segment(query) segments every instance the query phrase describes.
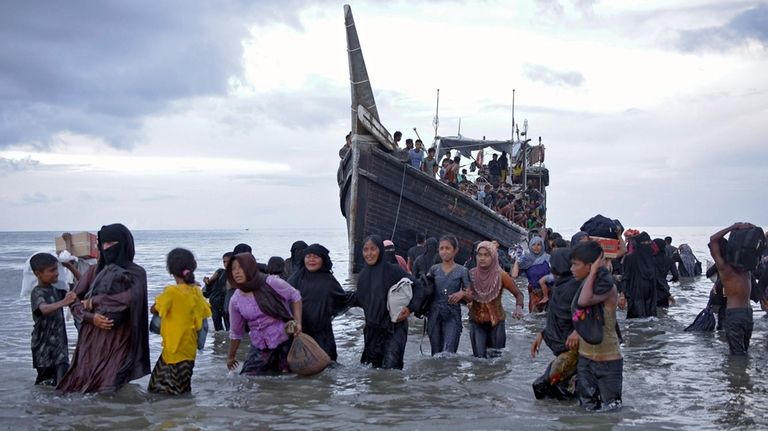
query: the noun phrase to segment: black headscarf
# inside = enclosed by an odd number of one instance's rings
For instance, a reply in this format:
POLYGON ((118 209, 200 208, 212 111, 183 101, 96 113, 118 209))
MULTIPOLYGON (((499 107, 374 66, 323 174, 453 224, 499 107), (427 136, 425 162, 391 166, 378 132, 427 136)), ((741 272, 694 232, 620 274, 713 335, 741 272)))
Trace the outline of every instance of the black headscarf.
POLYGON ((424 251, 420 257, 418 257, 416 262, 414 262, 413 269, 414 276, 419 277, 419 276, 427 273, 431 266, 435 264, 439 258, 438 248, 439 244, 438 239, 431 237, 425 241, 424 251))
POLYGON ((133 261, 135 254, 135 249, 133 237, 130 231, 127 227, 122 224, 118 224, 104 225, 98 233, 98 244, 99 254, 98 267, 97 271, 101 271, 106 266, 112 264, 125 268, 133 261), (103 245, 109 242, 116 242, 118 243, 105 250, 103 245))
POLYGON ((571 274, 570 268, 571 266, 570 258, 571 252, 571 248, 559 248, 554 250, 550 256, 550 266, 552 273, 561 277, 570 276, 571 274))
POLYGON ((290 250, 291 254, 290 258, 292 265, 294 271, 298 271, 299 268, 303 267, 303 263, 304 251, 308 246, 306 242, 300 240, 293 243, 290 250))
POLYGON ((239 243, 241 244, 236 245, 233 250, 233 255, 236 255, 242 253, 252 253, 252 249, 250 245, 243 243, 239 243))
POLYGON ((293 319, 284 299, 266 282, 267 275, 260 271, 255 258, 251 253, 246 252, 234 255, 228 266, 227 270, 230 283, 238 289, 244 292, 248 293, 252 292, 260 309, 266 314, 277 319, 285 321, 289 321, 293 319), (242 284, 238 284, 234 279, 231 269, 234 261, 238 262, 246 275, 247 281, 242 284))
MULTIPOLYGON (((408 274, 397 265, 384 261, 384 248, 383 239, 377 235, 372 235, 364 239, 363 245, 372 242, 379 250, 378 260, 372 265, 366 264, 364 268, 360 273, 357 281, 356 304, 364 310, 366 325, 377 327, 390 327, 390 317, 387 308, 387 300, 390 287, 404 277, 410 278, 408 274)), ((420 293, 414 292, 414 297, 409 305, 409 309, 414 310, 416 304, 420 304, 422 300, 420 293)))

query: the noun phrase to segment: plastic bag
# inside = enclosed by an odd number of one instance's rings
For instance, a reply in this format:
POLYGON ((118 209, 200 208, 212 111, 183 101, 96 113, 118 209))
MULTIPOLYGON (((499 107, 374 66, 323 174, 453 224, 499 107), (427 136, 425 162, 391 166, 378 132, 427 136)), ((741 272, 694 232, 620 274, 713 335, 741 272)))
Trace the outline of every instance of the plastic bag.
POLYGON ((394 285, 390 287, 387 300, 387 307, 392 323, 397 322, 397 319, 402 311, 410 302, 413 297, 412 283, 410 279, 404 277, 394 285))
POLYGON ((332 361, 328 355, 318 344, 312 337, 303 333, 301 333, 295 336, 287 357, 289 368, 292 372, 302 376, 310 376, 319 373, 329 366, 332 361))

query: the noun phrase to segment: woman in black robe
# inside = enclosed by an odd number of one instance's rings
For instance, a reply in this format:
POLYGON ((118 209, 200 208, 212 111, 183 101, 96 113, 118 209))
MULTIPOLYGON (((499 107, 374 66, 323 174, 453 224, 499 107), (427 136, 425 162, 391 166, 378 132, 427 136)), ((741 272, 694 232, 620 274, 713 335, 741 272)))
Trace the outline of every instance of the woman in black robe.
POLYGON ((423 291, 418 283, 413 283, 413 297, 408 305, 404 307, 396 322, 392 322, 386 306, 390 287, 403 278, 410 278, 409 274, 397 265, 384 262, 384 249, 383 238, 373 234, 363 241, 363 257, 366 265, 359 275, 353 305, 362 308, 365 316, 364 339, 364 348, 360 363, 369 364, 376 368, 402 369, 408 330, 408 316, 423 300, 423 291))
POLYGON ((133 262, 135 251, 132 233, 120 223, 102 227, 98 234, 99 262, 82 277, 75 288, 78 299, 71 306, 73 315, 83 320, 70 368, 56 389, 62 392, 110 392, 118 390, 125 383, 142 377, 150 373, 148 330, 147 280, 145 270, 133 262), (113 286, 99 287, 108 272, 119 267, 123 274, 118 278, 122 286, 116 290, 113 286))
POLYGON ((623 289, 621 293, 620 304, 623 297, 626 302, 627 318, 636 318, 653 317, 657 316, 656 267, 653 257, 652 242, 647 232, 643 232, 632 239, 634 244, 633 252, 625 256, 623 264, 624 272, 622 280, 623 289))
POLYGON ((293 243, 290 250, 291 254, 289 258, 285 259, 285 264, 283 273, 284 279, 289 280, 293 275, 301 270, 303 266, 303 251, 308 246, 306 242, 300 240, 293 243))
POLYGON ((413 274, 414 278, 419 279, 422 275, 426 275, 430 268, 435 264, 440 262, 438 251, 439 241, 435 238, 431 237, 426 240, 423 253, 417 257, 413 265, 413 274))
POLYGON ((662 238, 653 239, 653 244, 652 248, 654 261, 656 268, 656 275, 657 281, 656 285, 657 299, 657 306, 663 308, 667 308, 675 302, 671 294, 669 285, 667 281, 667 275, 671 273, 673 282, 679 281, 679 276, 677 268, 672 258, 666 254, 666 250, 667 244, 662 238))
POLYGON ((300 292, 302 297, 302 326, 303 332, 311 336, 329 356, 332 360, 337 361, 337 349, 331 321, 350 307, 354 296, 353 292, 345 292, 332 273, 332 262, 327 249, 319 244, 313 244, 304 249, 304 266, 299 272, 294 273, 288 282, 300 292))

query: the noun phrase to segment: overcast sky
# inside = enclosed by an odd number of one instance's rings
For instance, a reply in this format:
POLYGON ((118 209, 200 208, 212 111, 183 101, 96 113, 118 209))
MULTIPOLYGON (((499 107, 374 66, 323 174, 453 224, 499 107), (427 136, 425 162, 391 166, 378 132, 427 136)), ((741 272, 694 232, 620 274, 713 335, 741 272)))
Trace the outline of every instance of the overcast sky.
MULTIPOLYGON (((0 12, 0 230, 97 230, 101 225, 119 221, 134 229, 175 228, 343 227, 336 182, 337 152, 350 128, 348 69, 342 3, 327 1, 127 1, 1 2, 0 12)), ((436 89, 440 89, 440 135, 455 135, 461 117, 461 133, 472 138, 506 139, 510 136, 512 89, 516 89, 516 120, 529 122, 529 135, 542 138, 551 175, 547 216, 551 226, 577 226, 597 212, 623 221, 626 226, 724 225, 743 220, 768 225, 768 144, 768 3, 744 1, 643 1, 542 0, 506 2, 353 2, 352 7, 381 119, 386 127, 414 138, 414 126, 425 141, 431 141, 436 89)))

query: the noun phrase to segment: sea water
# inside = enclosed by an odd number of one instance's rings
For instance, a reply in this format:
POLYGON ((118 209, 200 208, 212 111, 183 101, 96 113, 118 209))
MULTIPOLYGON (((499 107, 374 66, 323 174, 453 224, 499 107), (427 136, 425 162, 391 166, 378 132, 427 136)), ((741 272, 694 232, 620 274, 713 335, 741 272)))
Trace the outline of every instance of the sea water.
MULTIPOLYGON (((670 284, 677 303, 653 319, 624 320, 624 312, 617 313, 625 341, 622 349, 624 356, 623 408, 608 413, 585 413, 575 401, 535 400, 530 384, 542 373, 553 356, 544 344, 536 360, 530 358, 530 344, 545 324, 544 314, 526 314, 523 320, 507 319, 507 347, 499 357, 488 360, 472 358, 467 331, 463 332, 458 354, 441 357, 429 357, 429 342, 423 335, 423 321, 411 319, 404 370, 375 370, 358 363, 364 342, 362 311, 354 309, 334 321, 340 364, 314 377, 244 377, 226 369, 228 337, 225 332, 212 333, 196 359, 191 395, 172 397, 147 393, 148 376, 125 385, 117 394, 75 395, 59 396, 49 387, 35 386, 30 349, 32 323, 29 298, 20 298, 21 271, 25 260, 35 252, 53 249, 55 232, 0 233, 0 340, 0 429, 286 429, 443 429, 692 429, 767 428, 766 335, 767 321, 757 306, 749 358, 730 359, 723 333, 687 333, 683 330, 706 304, 712 283, 703 277, 670 284)), ((196 275, 200 280, 220 266, 221 255, 240 242, 249 243, 262 263, 274 255, 287 257, 293 241, 319 242, 331 250, 335 275, 346 289, 354 289, 354 279, 349 275, 346 231, 312 230, 226 231, 135 231, 136 261, 147 270, 150 303, 172 279, 165 270, 165 254, 174 247, 185 247, 195 252, 199 265, 196 275)), ((673 236, 675 245, 689 243, 700 260, 707 259, 707 237, 718 228, 647 228, 652 237, 673 236)), ((153 366, 161 351, 161 338, 150 333, 151 362, 153 366)), ((77 333, 69 320, 70 355, 74 350, 77 333)), ((514 308, 514 299, 505 294, 504 305, 509 314, 514 308)), ((248 343, 244 342, 239 353, 242 362, 248 343)))

